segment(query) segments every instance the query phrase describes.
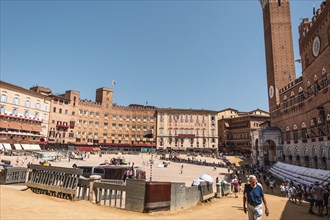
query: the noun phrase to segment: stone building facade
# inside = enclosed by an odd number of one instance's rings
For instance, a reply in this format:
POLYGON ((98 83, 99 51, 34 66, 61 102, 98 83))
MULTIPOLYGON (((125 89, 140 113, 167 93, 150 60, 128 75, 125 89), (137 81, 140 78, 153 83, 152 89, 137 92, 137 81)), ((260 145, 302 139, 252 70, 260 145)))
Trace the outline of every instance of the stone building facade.
POLYGON ((157 108, 157 149, 161 150, 182 151, 190 152, 213 153, 217 153, 218 143, 217 112, 208 110, 181 109, 161 108, 157 108))
POLYGON ((155 115, 155 107, 151 106, 138 105, 120 106, 113 103, 113 89, 104 87, 96 90, 96 96, 95 101, 88 100, 80 98, 80 92, 71 90, 66 91, 64 94, 58 95, 48 94, 52 100, 51 104, 49 134, 48 139, 49 143, 57 143, 75 145, 99 145, 113 147, 129 147, 133 146, 146 147, 155 147, 155 143, 154 138, 144 137, 149 132, 154 130, 156 124, 155 115))
MULTIPOLYGON (((303 166, 325 169, 330 169, 330 93, 329 89, 330 71, 330 1, 326 0, 321 3, 320 7, 310 21, 306 18, 302 20, 299 29, 300 36, 299 41, 299 45, 302 68, 302 76, 296 79, 295 76, 288 77, 285 71, 276 74, 268 70, 280 65, 286 66, 287 62, 272 62, 270 57, 282 48, 280 46, 272 43, 265 34, 265 42, 273 45, 266 45, 267 69, 267 74, 268 84, 275 83, 275 88, 279 87, 278 94, 274 95, 273 91, 269 90, 269 104, 272 128, 266 128, 261 131, 259 135, 254 135, 254 151, 253 155, 254 161, 269 164, 279 160, 285 162, 303 166), (289 80, 284 86, 273 81, 274 76, 270 75, 281 76, 289 80), (274 50, 269 50, 270 46, 274 50)), ((266 1, 265 5, 272 5, 277 4, 277 1, 266 1)), ((288 0, 284 1, 278 1, 290 4, 288 0)), ((277 10, 282 10, 280 5, 277 10)))
POLYGON ((231 153, 229 152, 235 153, 250 154, 252 151, 252 147, 251 136, 252 132, 256 131, 260 129, 260 125, 270 120, 269 113, 258 109, 248 112, 240 112, 234 109, 226 109, 218 112, 218 117, 219 147, 219 152, 231 153))
POLYGON ((0 80, 0 143, 9 146, 8 144, 17 144, 13 149, 21 150, 20 144, 23 144, 29 151, 29 144, 39 144, 40 141, 44 141, 48 134, 49 113, 50 109, 51 98, 47 96, 12 84, 0 80))

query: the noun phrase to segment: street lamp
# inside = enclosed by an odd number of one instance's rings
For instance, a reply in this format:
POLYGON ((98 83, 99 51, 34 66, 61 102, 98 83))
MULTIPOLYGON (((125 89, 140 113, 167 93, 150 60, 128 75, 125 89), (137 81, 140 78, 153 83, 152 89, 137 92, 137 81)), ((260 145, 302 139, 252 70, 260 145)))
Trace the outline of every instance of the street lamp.
POLYGON ((152 169, 154 160, 153 159, 153 154, 151 154, 151 159, 149 160, 150 164, 150 183, 152 180, 152 169))

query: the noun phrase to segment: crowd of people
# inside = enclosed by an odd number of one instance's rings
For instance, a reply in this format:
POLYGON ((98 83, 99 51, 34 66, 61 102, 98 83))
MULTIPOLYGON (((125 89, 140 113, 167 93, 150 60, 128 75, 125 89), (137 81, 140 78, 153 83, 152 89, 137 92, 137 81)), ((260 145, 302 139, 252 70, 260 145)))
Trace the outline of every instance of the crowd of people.
POLYGON ((300 184, 294 185, 293 182, 285 181, 280 185, 280 190, 283 196, 287 197, 289 201, 295 204, 302 205, 302 201, 306 201, 310 204, 309 208, 308 213, 313 215, 316 214, 320 216, 326 215, 327 217, 329 208, 328 205, 330 187, 329 185, 323 186, 317 181, 309 186, 304 185, 300 184))
POLYGON ((312 184, 308 186, 294 182, 291 180, 281 180, 277 179, 271 175, 265 167, 260 166, 256 165, 247 164, 242 166, 240 171, 234 166, 228 166, 228 172, 231 172, 232 184, 232 190, 237 198, 236 191, 237 183, 243 182, 241 180, 245 179, 249 184, 249 174, 254 174, 256 177, 261 187, 265 189, 265 193, 276 194, 275 189, 279 189, 281 196, 288 198, 288 201, 294 204, 301 205, 305 202, 309 203, 308 213, 312 215, 317 215, 321 217, 329 215, 330 184, 324 185, 318 181, 316 181, 312 184), (280 184, 276 184, 276 182, 283 182, 280 184))

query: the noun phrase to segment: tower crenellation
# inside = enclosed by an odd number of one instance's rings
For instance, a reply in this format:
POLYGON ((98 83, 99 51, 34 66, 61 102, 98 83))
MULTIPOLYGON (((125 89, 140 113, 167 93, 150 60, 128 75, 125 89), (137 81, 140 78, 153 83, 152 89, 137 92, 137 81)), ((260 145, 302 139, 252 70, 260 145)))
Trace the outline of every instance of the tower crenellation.
POLYGON ((327 7, 330 7, 330 0, 326 0, 322 2, 319 9, 318 8, 315 14, 310 21, 308 18, 303 18, 298 29, 299 29, 299 36, 300 34, 299 42, 301 43, 307 36, 318 21, 319 19, 319 17, 323 16, 324 13, 325 15, 325 10, 323 10, 327 7))

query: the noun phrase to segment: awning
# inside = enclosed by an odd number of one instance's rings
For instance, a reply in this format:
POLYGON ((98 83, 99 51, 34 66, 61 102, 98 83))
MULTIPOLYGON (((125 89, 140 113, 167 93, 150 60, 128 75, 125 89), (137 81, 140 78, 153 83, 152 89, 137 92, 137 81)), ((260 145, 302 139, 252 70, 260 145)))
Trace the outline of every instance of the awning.
POLYGON ((118 143, 114 144, 110 144, 111 147, 131 147, 132 145, 125 143, 118 143))
POLYGON ((30 125, 25 124, 21 124, 22 130, 31 131, 32 130, 30 125))
POLYGON ((140 147, 144 147, 148 148, 152 147, 156 147, 156 145, 154 144, 135 144, 135 146, 140 147))
POLYGON ((68 146, 68 150, 75 150, 75 146, 69 145, 68 146))
POLYGON ((6 122, 1 122, 0 125, 1 128, 5 128, 8 129, 9 128, 9 124, 6 122))
POLYGON ((12 129, 21 130, 22 129, 20 124, 14 123, 8 123, 10 129, 12 129))
POLYGON ((23 150, 20 144, 14 144, 16 150, 23 150))
POLYGON ((30 150, 41 150, 40 146, 37 144, 30 144, 30 150))
POLYGON ((80 147, 76 146, 76 150, 81 151, 93 151, 94 150, 93 147, 80 147))
POLYGON ((4 146, 6 150, 12 150, 11 145, 8 143, 3 143, 3 147, 4 146))
POLYGON ((30 150, 30 145, 28 144, 21 144, 22 148, 25 150, 30 150))
POLYGON ((37 132, 41 132, 42 131, 41 127, 37 126, 31 126, 32 130, 37 132))

